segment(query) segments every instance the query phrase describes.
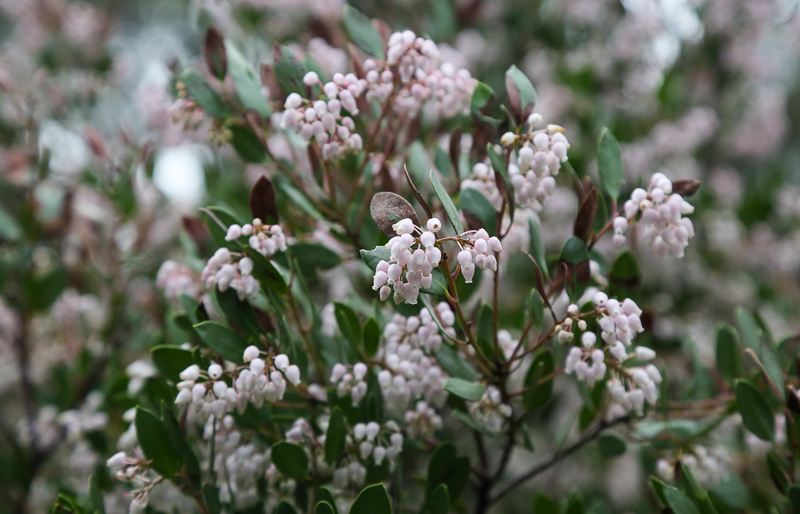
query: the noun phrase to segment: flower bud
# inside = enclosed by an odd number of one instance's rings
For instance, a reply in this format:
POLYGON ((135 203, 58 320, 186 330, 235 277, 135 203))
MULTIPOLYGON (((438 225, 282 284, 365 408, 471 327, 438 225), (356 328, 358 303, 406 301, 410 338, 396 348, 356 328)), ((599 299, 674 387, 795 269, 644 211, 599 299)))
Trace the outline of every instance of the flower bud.
POLYGON ((303 83, 307 86, 311 86, 318 83, 319 82, 319 78, 316 72, 311 71, 307 73, 306 73, 303 79, 303 83))
POLYGON ((295 386, 299 384, 301 380, 300 370, 298 366, 294 365, 290 365, 285 371, 286 379, 295 386))
POLYGON ((504 146, 511 146, 515 143, 516 139, 516 135, 512 132, 506 132, 501 138, 501 144, 504 146))
POLYGON ((279 354, 281 355, 276 356, 273 363, 276 368, 281 371, 286 371, 289 366, 290 362, 288 357, 284 354, 279 354))
POLYGON ((216 380, 217 379, 221 376, 223 371, 222 367, 218 364, 215 363, 210 365, 208 369, 208 373, 209 377, 216 380))
POLYGON ((229 227, 225 239, 226 241, 230 241, 234 240, 238 238, 242 235, 242 228, 238 225, 234 224, 229 227))

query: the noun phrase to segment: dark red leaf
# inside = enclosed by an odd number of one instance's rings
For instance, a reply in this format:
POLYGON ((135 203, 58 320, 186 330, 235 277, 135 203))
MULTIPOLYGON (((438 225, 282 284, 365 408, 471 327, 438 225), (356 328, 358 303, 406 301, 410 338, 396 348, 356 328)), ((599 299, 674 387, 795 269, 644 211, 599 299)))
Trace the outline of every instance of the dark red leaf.
POLYGON ((276 196, 274 187, 272 183, 266 176, 262 175, 256 182, 253 187, 250 194, 250 209, 254 219, 257 218, 266 224, 277 224, 279 219, 276 196))

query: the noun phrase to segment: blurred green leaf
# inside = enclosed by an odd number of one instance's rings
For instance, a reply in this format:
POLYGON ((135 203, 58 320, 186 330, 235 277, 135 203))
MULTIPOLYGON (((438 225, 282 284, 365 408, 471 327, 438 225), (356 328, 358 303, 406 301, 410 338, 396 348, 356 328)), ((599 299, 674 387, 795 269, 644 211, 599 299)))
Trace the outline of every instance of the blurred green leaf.
POLYGON ((607 458, 620 456, 625 453, 627 446, 624 440, 616 434, 610 433, 603 433, 598 439, 598 448, 602 456, 607 458))
POLYGON ((473 214, 481 223, 481 227, 469 227, 474 229, 483 228, 492 236, 496 235, 497 217, 497 213, 494 207, 484 194, 474 188, 466 188, 461 193, 459 201, 459 206, 462 211, 467 211, 473 214))
POLYGON ((457 235, 464 233, 464 228, 457 210, 449 194, 436 176, 434 171, 432 169, 429 174, 430 180, 434 190, 442 205, 457 235))
POLYGON ((742 375, 742 364, 741 351, 738 341, 738 336, 735 329, 731 326, 726 324, 719 324, 717 328, 716 341, 716 368, 721 377, 729 381, 742 375))
POLYGON ((598 170, 601 182, 609 196, 615 200, 619 198, 621 191, 624 178, 622 159, 619 144, 611 131, 606 126, 601 130, 598 142, 597 158, 598 162, 598 170))
POLYGON ((737 380, 735 387, 735 392, 739 411, 742 416, 742 420, 745 426, 755 435, 761 439, 767 441, 772 441, 774 434, 774 415, 766 398, 758 389, 749 382, 745 380, 737 380))
POLYGON ((228 63, 228 71, 234 82, 237 95, 243 106, 247 109, 251 109, 258 113, 262 119, 268 118, 272 112, 268 101, 262 93, 262 85, 260 77, 256 73, 254 67, 247 62, 242 54, 230 40, 226 39, 224 43, 225 45, 228 63))
POLYGON ((524 383, 528 390, 523 393, 522 402, 523 408, 527 411, 536 409, 544 405, 549 400, 552 395, 553 387, 553 379, 551 378, 543 383, 540 383, 544 378, 552 375, 555 369, 555 364, 551 350, 544 350, 539 352, 527 372, 524 383))
POLYGON ((376 319, 370 316, 366 321, 364 326, 363 335, 364 348, 365 354, 369 357, 373 357, 378 350, 380 339, 380 327, 376 319))
POLYGON ((334 407, 331 414, 326 434, 324 452, 325 450, 325 460, 330 465, 335 465, 338 461, 344 449, 347 432, 347 426, 343 412, 339 407, 334 407))
POLYGON ((379 59, 384 60, 384 44, 380 35, 372 24, 370 19, 362 13, 347 4, 344 9, 343 19, 345 28, 357 47, 363 51, 379 59))
POLYGON ((151 461, 152 468, 167 479, 171 479, 180 468, 180 458, 174 448, 164 427, 158 417, 140 407, 136 407, 135 424, 138 442, 146 458, 151 461))
POLYGON ((206 113, 215 118, 224 119, 233 116, 233 113, 225 103, 220 95, 209 85, 198 71, 190 68, 188 68, 181 73, 179 79, 184 85, 189 98, 195 101, 206 113))
POLYGON ((334 313, 339 328, 346 340, 350 343, 351 347, 355 349, 361 347, 361 329, 360 322, 353 308, 346 304, 339 302, 334 302, 334 313))
POLYGON ((244 364, 243 357, 243 352, 248 346, 247 342, 238 334, 229 328, 216 322, 210 321, 205 321, 193 326, 207 347, 225 359, 240 365, 244 364))
POLYGON ((308 472, 308 458, 303 448, 297 444, 281 441, 272 446, 271 455, 272 462, 276 467, 284 476, 297 480, 303 480, 308 472))
POLYGON ((391 514, 392 510, 391 501, 384 485, 379 483, 367 487, 361 491, 350 509, 350 514, 391 514))
POLYGON ((465 400, 472 402, 476 402, 480 400, 487 388, 483 384, 471 382, 457 378, 450 377, 445 380, 443 389, 465 400))

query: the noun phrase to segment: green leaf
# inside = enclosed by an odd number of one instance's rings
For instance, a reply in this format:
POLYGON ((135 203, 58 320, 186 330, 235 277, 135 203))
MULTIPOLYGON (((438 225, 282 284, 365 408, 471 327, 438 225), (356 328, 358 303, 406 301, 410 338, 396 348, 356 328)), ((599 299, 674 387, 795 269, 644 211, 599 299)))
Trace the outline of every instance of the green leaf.
POLYGON ((270 260, 260 253, 247 245, 245 245, 244 249, 247 256, 253 260, 254 266, 252 274, 259 282, 262 288, 266 290, 271 290, 278 294, 284 294, 287 290, 287 286, 283 277, 270 260))
POLYGON ((162 423, 169 439, 173 447, 177 452, 180 460, 185 470, 185 475, 189 484, 198 489, 202 478, 200 465, 196 457, 188 443, 186 438, 181 430, 180 425, 171 408, 166 401, 162 400, 161 405, 161 413, 162 423))
POLYGON ((492 306, 485 302, 481 307, 478 315, 476 335, 479 346, 485 355, 490 359, 494 359, 494 346, 493 323, 493 313, 492 306))
POLYGON ((362 259, 373 272, 375 271, 379 262, 383 260, 388 262, 391 256, 390 250, 384 246, 378 246, 369 251, 362 249, 360 252, 362 259))
POLYGON ((318 488, 316 492, 315 497, 318 502, 321 501, 327 502, 333 509, 333 514, 338 514, 338 508, 335 501, 332 491, 327 487, 322 486, 318 488))
POLYGON ((586 510, 583 497, 579 491, 572 494, 568 501, 566 510, 566 514, 584 514, 586 510))
POLYGON ((464 233, 464 228, 457 210, 450 196, 435 174, 432 169, 429 174, 430 180, 433 187, 434 191, 441 202, 444 209, 457 235, 464 233))
POLYGON ((229 323, 250 335, 259 336, 262 331, 257 319, 255 312, 249 302, 239 300, 237 292, 231 288, 221 293, 218 288, 214 288, 214 295, 218 305, 229 323))
POLYGON ((295 508, 291 504, 284 500, 281 500, 275 507, 272 514, 298 514, 295 508))
POLYGON ((347 432, 347 426, 343 412, 339 407, 334 407, 331 413, 325 441, 325 459, 328 464, 333 465, 338 462, 344 449, 347 432))
POLYGON ((391 501, 385 486, 381 483, 366 487, 361 491, 350 509, 350 514, 392 514, 391 501))
POLYGON ((426 496, 429 497, 441 483, 447 485, 450 496, 451 504, 457 500, 463 490, 466 486, 471 472, 471 465, 468 457, 456 457, 456 447, 450 443, 442 443, 434 452, 428 466, 426 496))
POLYGON ((505 77, 506 88, 512 109, 519 123, 524 123, 527 118, 534 110, 537 100, 537 95, 533 85, 524 73, 513 64, 506 72, 505 77))
POLYGON ((664 482, 654 476, 650 476, 650 482, 653 489, 660 502, 665 505, 667 505, 667 501, 666 497, 664 493, 664 489, 666 486, 664 482))
POLYGON ((190 68, 182 72, 178 80, 184 84, 188 96, 198 104, 209 115, 216 118, 226 118, 230 117, 234 114, 225 103, 219 94, 209 85, 198 71, 190 68))
POLYGON ((238 334, 229 328, 212 321, 206 321, 193 326, 207 347, 225 359, 239 365, 244 364, 243 357, 243 353, 249 344, 238 334))
POLYGON ((167 479, 171 479, 180 467, 180 458, 172 444, 164 427, 158 417, 140 407, 136 407, 135 424, 139 444, 146 458, 151 461, 152 468, 167 479))
MULTIPOLYGON (((784 401, 785 382, 784 380, 783 369, 776 352, 772 345, 765 340, 761 346, 761 350, 760 354, 761 362, 768 377, 775 385, 777 389, 780 393, 779 398, 784 401)), ((770 389, 774 395, 774 390, 770 389)))
POLYGON ((8 241, 17 241, 24 233, 14 217, 10 215, 0 206, 0 239, 8 241))
POLYGON ((497 152, 493 144, 487 142, 487 151, 494 173, 494 177, 497 185, 498 191, 505 201, 508 208, 509 215, 513 223, 515 211, 515 193, 511 184, 505 158, 502 154, 497 152))
POLYGON ((436 354, 436 358, 441 366, 451 377, 455 377, 472 382, 479 380, 480 376, 459 354, 458 351, 447 344, 442 344, 439 351, 436 354))
POLYGON ((563 245, 560 258, 564 262, 575 265, 579 264, 589 259, 588 251, 585 243, 576 237, 572 236, 563 245))
POLYGON ((350 344, 355 349, 359 348, 361 343, 361 328, 359 320, 353 308, 341 302, 334 302, 334 313, 339 329, 350 344))
POLYGON ((369 357, 373 357, 378 350, 380 339, 380 327, 377 321, 374 317, 369 317, 366 321, 364 326, 363 335, 364 350, 366 355, 369 357))
POLYGON ((472 402, 476 402, 480 400, 486 390, 486 386, 482 384, 470 382, 457 378, 450 377, 446 379, 443 388, 447 391, 465 400, 472 402))
POLYGON ((448 514, 450 503, 450 495, 446 484, 440 484, 434 491, 428 505, 428 511, 431 514, 448 514))
POLYGON ((557 502, 553 500, 543 493, 537 493, 533 503, 533 514, 560 514, 560 508, 557 502))
POLYGON ((536 327, 537 331, 541 331, 544 320, 544 304, 541 296, 535 288, 531 292, 530 306, 531 308, 531 318, 533 322, 533 326, 536 327))
POLYGON ((316 504, 315 509, 315 514, 336 514, 331 504, 326 501, 321 501, 316 504))
POLYGON ((102 514, 106 514, 104 503, 103 494, 97 482, 97 478, 95 474, 92 474, 89 478, 89 487, 88 492, 89 500, 88 507, 90 512, 102 514))
POLYGON ((744 425, 755 435, 761 439, 767 441, 772 441, 774 434, 774 415, 766 398, 758 389, 749 382, 745 380, 737 380, 735 387, 735 392, 739 410, 741 414, 744 425))
MULTIPOLYGON (((474 188, 466 188, 461 193, 459 203, 461 210, 471 212, 481 223, 482 227, 486 229, 490 236, 496 235, 497 219, 497 213, 494 207, 484 194, 474 188)), ((478 227, 470 227, 477 229, 478 227)))
POLYGON ((343 17, 345 28, 347 32, 358 48, 365 52, 384 61, 384 44, 381 36, 372 24, 370 19, 362 13, 349 5, 345 5, 343 17))
POLYGON ((231 143, 237 153, 244 161, 252 163, 263 163, 267 161, 267 150, 262 141, 250 126, 234 124, 230 124, 228 128, 231 134, 231 143))
POLYGON ((793 485, 789 488, 788 497, 794 514, 800 514, 800 489, 797 485, 793 485))
POLYGON ((282 46, 275 52, 279 54, 279 58, 274 64, 274 70, 277 81, 287 96, 292 92, 297 93, 302 96, 305 96, 305 88, 303 80, 306 71, 304 65, 297 60, 293 52, 288 47, 282 46))
POLYGON ((672 510, 674 514, 700 514, 698 509, 688 496, 678 489, 670 486, 664 485, 663 492, 666 503, 672 510))
POLYGON ((304 276, 314 276, 318 270, 328 270, 338 266, 341 262, 341 257, 329 248, 318 244, 308 243, 297 243, 289 246, 289 252, 292 257, 296 259, 304 276))
POLYGON ((271 114, 271 109, 269 103, 266 98, 262 93, 262 83, 255 70, 245 59, 241 53, 230 40, 226 39, 224 43, 226 50, 228 65, 228 73, 232 78, 236 88, 236 93, 243 106, 247 109, 251 109, 258 113, 261 118, 268 118, 271 114))
POLYGON ((549 400, 552 395, 553 387, 553 380, 552 378, 540 384, 542 379, 551 375, 555 369, 555 364, 551 350, 542 350, 536 357, 530 367, 526 375, 524 384, 528 388, 523 395, 522 402, 523 408, 527 411, 536 409, 544 405, 549 400))
POLYGON ((626 444, 624 440, 616 434, 607 433, 601 435, 598 439, 598 448, 602 456, 607 458, 620 456, 626 452, 626 444))
POLYGON ((530 245, 529 252, 545 275, 548 275, 548 273, 544 243, 540 225, 534 216, 530 213, 529 218, 529 223, 530 245))
POLYGON ((741 336, 741 340, 745 347, 754 350, 758 350, 761 333, 761 331, 756 321, 751 312, 739 307, 736 312, 736 317, 739 330, 741 336))
POLYGON ((448 155, 440 146, 436 145, 434 151, 434 164, 435 168, 439 171, 441 175, 445 177, 449 175, 451 169, 450 160, 448 155))
POLYGON ((210 514, 220 514, 222 511, 222 506, 220 501, 218 487, 210 483, 205 483, 202 487, 203 497, 205 500, 206 505, 210 514))
POLYGON ((297 444, 281 441, 272 446, 271 455, 271 460, 276 467, 283 475, 296 480, 303 480, 307 474, 308 468, 308 458, 303 448, 297 444))
POLYGON ((151 348, 151 358, 155 366, 166 379, 174 383, 180 382, 180 373, 190 366, 196 363, 191 351, 185 350, 177 346, 169 345, 159 345, 151 348))
POLYGON ((634 253, 630 249, 626 249, 618 255, 613 264, 609 276, 611 281, 615 284, 623 287, 632 288, 639 284, 642 275, 640 266, 634 253))
POLYGON ((621 192, 624 177, 621 152, 619 144, 611 131, 606 126, 601 130, 598 142, 598 169, 601 182, 607 192, 614 200, 618 199, 621 192))
POLYGON ((418 140, 412 143, 408 148, 406 154, 407 154, 406 163, 409 172, 412 178, 418 183, 423 182, 426 176, 431 170, 431 163, 427 152, 423 144, 418 140))
POLYGON ((471 99, 471 112, 476 115, 486 104, 494 94, 494 91, 487 85, 481 82, 477 82, 473 91, 471 99))

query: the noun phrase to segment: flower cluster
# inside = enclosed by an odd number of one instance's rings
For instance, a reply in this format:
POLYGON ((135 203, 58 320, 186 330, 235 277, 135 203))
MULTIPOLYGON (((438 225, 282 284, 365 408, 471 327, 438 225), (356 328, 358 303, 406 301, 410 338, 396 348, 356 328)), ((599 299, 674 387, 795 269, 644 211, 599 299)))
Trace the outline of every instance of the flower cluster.
POLYGON ((402 116, 415 117, 423 107, 430 117, 451 117, 461 114, 468 114, 472 94, 476 81, 467 69, 457 69, 450 63, 440 63, 439 50, 434 42, 417 36, 414 32, 408 30, 392 34, 388 42, 387 58, 384 63, 368 59, 364 64, 368 84, 367 100, 377 100, 385 102, 395 89, 395 85, 398 81, 401 86, 394 99, 393 108, 396 113, 402 116))
MULTIPOLYGON (((382 359, 386 367, 378 373, 378 380, 381 386, 386 410, 398 419, 409 407, 411 401, 421 399, 436 407, 441 407, 447 399, 447 392, 443 390, 444 381, 447 377, 432 354, 438 351, 442 343, 442 337, 439 333, 439 326, 428 310, 423 310, 419 315, 406 318, 397 313, 384 329, 385 344, 377 356, 382 359)), ((451 337, 455 335, 453 327, 455 317, 447 302, 441 302, 436 306, 434 314, 444 329, 451 337)))
POLYGON ((227 382, 222 378, 225 373, 222 366, 217 363, 211 364, 206 372, 202 371, 198 365, 192 365, 180 374, 181 381, 177 386, 179 390, 175 403, 179 405, 192 404, 195 410, 205 419, 212 415, 219 418, 237 408, 241 414, 249 402, 260 409, 264 401, 273 402, 281 400, 289 382, 296 387, 300 382, 300 369, 295 365, 290 365, 289 358, 283 353, 272 358, 262 359, 260 351, 254 346, 248 346, 244 352, 244 361, 249 363, 249 368, 240 369, 237 376, 232 376, 234 386, 228 386, 227 382), (202 377, 204 381, 198 381, 202 377))
POLYGON ((469 410, 474 419, 490 432, 496 433, 500 432, 505 421, 512 416, 513 410, 510 405, 502 402, 502 396, 500 390, 494 386, 489 386, 479 401, 469 404, 469 410))
POLYGON ((731 462, 731 456, 725 448, 720 446, 713 446, 709 448, 699 445, 693 445, 688 453, 683 454, 678 461, 673 462, 665 458, 659 459, 656 463, 656 471, 661 478, 668 482, 673 482, 676 477, 676 467, 681 462, 685 465, 699 484, 706 488, 710 488, 723 481, 729 476, 729 466, 731 462))
POLYGON ((471 283, 474 276, 476 266, 481 269, 489 268, 492 272, 497 270, 497 258, 492 254, 502 252, 502 245, 500 240, 495 236, 490 237, 485 229, 479 229, 465 239, 460 238, 459 245, 463 244, 462 248, 457 257, 463 275, 466 283, 471 283))
POLYGON ((388 241, 385 246, 390 250, 390 259, 379 261, 373 279, 373 290, 379 291, 381 301, 386 300, 394 289, 394 300, 397 305, 403 302, 416 305, 421 288, 430 288, 433 278, 431 272, 440 262, 442 255, 441 251, 436 245, 436 234, 441 228, 441 222, 436 218, 428 219, 426 232, 414 225, 411 219, 406 218, 394 224, 393 229, 397 235, 388 241), (419 233, 420 237, 414 237, 415 232, 419 233))
POLYGON ((655 173, 652 178, 647 191, 639 187, 633 191, 630 199, 624 203, 624 216, 617 217, 613 222, 614 235, 613 242, 618 249, 627 242, 624 233, 640 212, 639 222, 643 224, 642 239, 646 244, 653 246, 657 254, 663 257, 671 251, 676 257, 681 258, 690 238, 694 236, 694 228, 691 220, 682 216, 694 212, 694 207, 683 199, 681 195, 673 192, 673 184, 663 173, 655 173))
POLYGON ((160 266, 156 279, 156 283, 159 288, 162 288, 167 299, 177 305, 181 295, 186 295, 192 298, 198 298, 202 291, 200 279, 196 271, 184 264, 176 262, 172 260, 167 260, 160 266))
POLYGON ((229 249, 224 247, 217 250, 213 256, 209 259, 201 274, 201 279, 208 289, 218 288, 220 292, 226 291, 229 287, 236 291, 238 298, 242 301, 246 299, 255 300, 259 292, 259 282, 252 276, 253 262, 250 258, 232 254, 229 249), (234 257, 238 257, 238 261, 233 261, 234 257))
POLYGON ((252 223, 241 226, 234 224, 229 227, 225 239, 228 241, 233 241, 243 236, 248 237, 248 242, 249 246, 261 254, 266 257, 270 257, 278 251, 286 251, 287 247, 285 234, 279 225, 266 225, 259 218, 255 218, 252 223))
MULTIPOLYGON (((522 146, 518 151, 517 164, 510 164, 508 169, 510 181, 515 193, 515 201, 520 205, 540 211, 547 197, 551 195, 555 189, 556 183, 554 177, 558 175, 562 163, 567 161, 567 151, 570 145, 560 126, 554 125, 548 125, 546 129, 528 133, 522 146)), ((533 113, 529 118, 530 127, 535 127, 541 123, 541 114, 533 113)))
POLYGON ((576 304, 568 306, 568 316, 563 325, 557 327, 559 342, 573 341, 572 329, 576 324, 582 331, 588 327, 582 316, 596 316, 605 347, 596 347, 598 339, 594 332, 586 331, 581 336, 581 346, 573 347, 568 354, 565 365, 565 373, 575 375, 578 380, 585 381, 591 386, 606 377, 607 371, 611 367, 611 376, 606 385, 612 397, 608 413, 611 418, 621 416, 633 411, 642 416, 645 401, 653 406, 657 401, 662 378, 658 368, 651 364, 641 367, 624 367, 630 360, 647 361, 655 359, 655 352, 650 348, 639 346, 627 353, 635 335, 643 331, 641 320, 642 311, 632 299, 626 299, 621 303, 615 299, 609 299, 605 293, 597 292, 592 299, 596 309, 588 314, 581 314, 576 304))
MULTIPOLYGON (((484 162, 477 162, 472 169, 472 176, 461 181, 460 187, 462 191, 469 188, 475 189, 482 192, 495 208, 499 209, 502 203, 502 198, 496 184, 494 170, 484 162)), ((514 170, 518 173, 518 168, 513 165, 514 170)), ((509 173, 513 167, 509 166, 509 173)))
POLYGON ((263 477, 269 460, 269 453, 262 450, 252 443, 243 441, 241 432, 235 429, 234 417, 227 415, 222 418, 209 418, 204 426, 203 433, 204 439, 210 440, 213 436, 216 450, 214 469, 221 470, 217 475, 217 484, 219 488, 220 500, 226 502, 234 502, 237 509, 245 508, 257 503, 259 499, 258 486, 259 477, 263 477))
POLYGON ((323 159, 330 160, 339 158, 347 151, 357 151, 362 149, 363 143, 361 136, 355 132, 355 123, 351 117, 343 115, 342 108, 355 117, 359 112, 355 99, 363 94, 367 86, 365 79, 359 79, 352 73, 345 75, 339 73, 333 74, 333 81, 323 84, 316 73, 312 71, 305 74, 304 83, 308 86, 319 85, 326 100, 321 97, 313 101, 303 99, 298 93, 291 93, 287 98, 284 105, 285 110, 281 119, 281 128, 293 128, 307 142, 313 138, 321 147, 323 159))

